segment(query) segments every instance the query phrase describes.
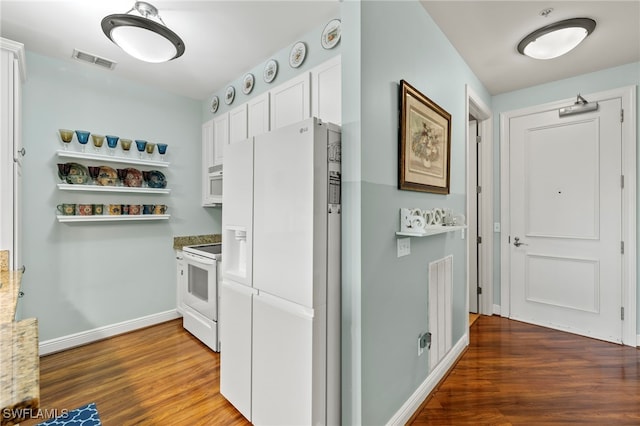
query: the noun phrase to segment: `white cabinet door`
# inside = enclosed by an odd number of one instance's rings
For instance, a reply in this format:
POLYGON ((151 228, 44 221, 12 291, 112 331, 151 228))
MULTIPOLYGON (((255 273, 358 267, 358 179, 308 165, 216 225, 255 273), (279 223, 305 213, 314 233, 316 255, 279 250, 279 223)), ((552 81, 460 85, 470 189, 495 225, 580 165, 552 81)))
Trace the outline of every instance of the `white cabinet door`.
POLYGON ((261 292, 253 297, 252 418, 253 423, 259 425, 311 425, 326 424, 326 344, 323 326, 326 320, 323 306, 318 309, 308 309, 261 292))
POLYGON ((213 164, 216 165, 222 164, 223 160, 224 147, 229 144, 229 115, 230 114, 226 113, 214 119, 214 160, 213 164))
POLYGON ((203 205, 208 204, 209 168, 214 166, 214 120, 210 120, 202 125, 202 201, 203 205))
POLYGON ((231 144, 236 142, 241 141, 247 138, 247 104, 245 103, 234 109, 229 112, 229 143, 231 144))
POLYGON ((254 98, 248 102, 248 137, 252 137, 269 131, 270 129, 269 101, 270 97, 269 91, 263 94, 254 98))
POLYGON ((290 80, 270 91, 270 130, 274 130, 303 120, 310 117, 310 74, 306 72, 297 77, 290 80))
POLYGON ((186 282, 185 267, 185 263, 181 249, 176 252, 176 304, 178 312, 184 315, 184 310, 183 308, 184 304, 183 299, 186 289, 187 284, 186 282))
POLYGON ((220 393, 229 401, 250 421, 252 417, 251 408, 252 369, 251 365, 252 349, 252 299, 255 292, 250 288, 242 285, 224 281, 221 286, 220 299, 220 393))
POLYGON ((341 121, 341 56, 336 57, 311 70, 312 86, 312 116, 320 118, 324 122, 328 122, 340 125, 341 121))

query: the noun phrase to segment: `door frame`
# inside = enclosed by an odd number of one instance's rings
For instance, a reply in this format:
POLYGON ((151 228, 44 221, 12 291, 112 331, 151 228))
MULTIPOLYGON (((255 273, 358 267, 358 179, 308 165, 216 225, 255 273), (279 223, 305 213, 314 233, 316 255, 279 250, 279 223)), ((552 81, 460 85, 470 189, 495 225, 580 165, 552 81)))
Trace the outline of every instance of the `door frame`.
MULTIPOLYGON (((621 98, 624 117, 622 124, 622 155, 621 162, 624 179, 624 189, 622 193, 622 236, 624 243, 624 254, 622 258, 622 305, 624 309, 624 320, 622 326, 622 341, 624 345, 637 346, 639 342, 636 334, 637 322, 637 279, 636 202, 637 195, 636 148, 637 139, 636 122, 636 86, 628 86, 584 95, 589 101, 602 101, 608 99, 621 98)), ((506 112, 500 114, 500 190, 502 231, 500 239, 501 287, 501 316, 510 318, 510 260, 509 239, 510 231, 509 190, 510 174, 509 151, 510 143, 509 139, 510 119, 517 117, 557 109, 575 103, 575 97, 506 112)))
MULTIPOLYGON (((480 160, 481 172, 477 185, 481 186, 484 202, 482 219, 479 225, 483 239, 478 249, 480 261, 479 265, 481 273, 478 278, 482 286, 482 293, 479 297, 478 313, 482 315, 493 315, 493 309, 493 158, 492 112, 479 95, 467 84, 465 88, 466 101, 465 110, 465 122, 467 123, 470 115, 477 119, 478 133, 482 138, 482 147, 480 160)), ((472 197, 476 197, 476 189, 474 184, 476 172, 475 157, 476 147, 469 143, 469 128, 468 123, 465 127, 466 159, 466 217, 470 218, 477 213, 469 208, 474 205, 472 197)), ((469 296, 470 278, 469 261, 470 245, 477 242, 467 237, 466 256, 467 283, 465 312, 469 313, 469 296)), ((469 327, 467 314, 466 330, 469 327)), ((474 234, 468 231, 469 236, 474 234)))

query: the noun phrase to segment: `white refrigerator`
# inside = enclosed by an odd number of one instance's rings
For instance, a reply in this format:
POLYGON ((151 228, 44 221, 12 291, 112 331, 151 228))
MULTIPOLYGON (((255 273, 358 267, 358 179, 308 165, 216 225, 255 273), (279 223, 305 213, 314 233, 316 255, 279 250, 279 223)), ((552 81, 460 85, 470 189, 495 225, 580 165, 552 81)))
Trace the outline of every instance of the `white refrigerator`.
POLYGON ((222 284, 220 294, 221 392, 248 420, 257 425, 339 425, 340 421, 340 176, 341 135, 339 127, 311 118, 301 122, 225 147, 224 158, 222 284))

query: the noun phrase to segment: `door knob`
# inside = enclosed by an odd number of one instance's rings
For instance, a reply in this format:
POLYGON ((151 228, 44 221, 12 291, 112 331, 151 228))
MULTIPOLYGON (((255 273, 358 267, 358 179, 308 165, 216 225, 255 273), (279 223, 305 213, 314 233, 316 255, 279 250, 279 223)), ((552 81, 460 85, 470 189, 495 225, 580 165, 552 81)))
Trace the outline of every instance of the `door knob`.
POLYGON ((522 245, 529 245, 521 242, 520 241, 519 237, 515 237, 514 240, 514 246, 519 247, 522 245))

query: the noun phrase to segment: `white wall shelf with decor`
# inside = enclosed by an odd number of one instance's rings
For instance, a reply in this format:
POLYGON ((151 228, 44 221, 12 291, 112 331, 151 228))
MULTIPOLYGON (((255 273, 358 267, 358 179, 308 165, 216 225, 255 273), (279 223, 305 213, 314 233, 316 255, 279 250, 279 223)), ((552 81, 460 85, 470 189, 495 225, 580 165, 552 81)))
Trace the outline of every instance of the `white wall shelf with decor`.
POLYGON ((131 187, 121 186, 111 186, 89 185, 66 184, 60 183, 57 186, 59 190, 72 191, 104 192, 131 193, 161 194, 169 194, 172 190, 168 188, 131 187))
POLYGON ((162 220, 166 220, 170 218, 170 215, 166 214, 151 214, 129 215, 110 215, 107 214, 103 215, 90 215, 86 216, 76 215, 57 215, 57 220, 60 222, 96 222, 119 221, 143 221, 162 220))
POLYGON ((450 232, 454 232, 459 230, 463 230, 467 228, 467 226, 454 226, 432 225, 426 225, 421 232, 396 232, 396 236, 422 237, 430 236, 450 232))
POLYGON ((430 210, 400 208, 400 231, 396 232, 396 236, 423 237, 458 231, 462 231, 462 238, 464 238, 464 231, 467 227, 464 223, 464 215, 456 215, 448 209, 435 208, 430 210))
POLYGON ((57 153, 58 157, 65 158, 83 159, 107 162, 111 162, 136 165, 140 165, 158 167, 167 167, 171 164, 166 161, 161 161, 143 158, 136 158, 137 152, 132 152, 132 157, 118 156, 114 156, 95 153, 66 150, 58 150, 57 153))

